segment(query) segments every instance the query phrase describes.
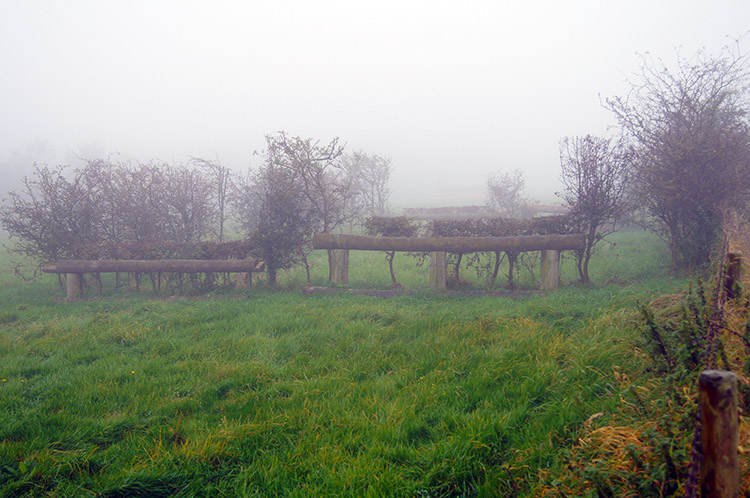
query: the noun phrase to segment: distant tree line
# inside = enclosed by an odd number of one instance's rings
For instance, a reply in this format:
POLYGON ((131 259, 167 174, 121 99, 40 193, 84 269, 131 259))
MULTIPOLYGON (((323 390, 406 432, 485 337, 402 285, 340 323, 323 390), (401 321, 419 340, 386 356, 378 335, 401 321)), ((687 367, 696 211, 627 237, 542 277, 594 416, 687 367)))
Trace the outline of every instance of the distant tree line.
POLYGON ((281 133, 266 136, 266 148, 259 153, 263 164, 238 175, 216 159, 193 158, 182 164, 122 162, 108 158, 89 160, 82 168, 36 165, 31 175, 23 179, 22 188, 9 193, 0 210, 0 221, 13 240, 13 250, 42 264, 62 259, 87 258, 113 258, 194 257, 201 255, 208 258, 257 256, 265 260, 270 282, 275 283, 277 271, 301 262, 306 265, 313 233, 333 231, 348 222, 353 223, 365 217, 383 214, 387 208, 391 167, 389 159, 359 151, 347 153, 337 139, 326 143, 281 133), (226 244, 228 226, 237 226, 237 237, 246 242, 226 244))
MULTIPOLYGON (((120 257, 126 245, 131 255, 135 245, 176 244, 188 245, 208 241, 224 242, 228 224, 239 227, 249 252, 265 261, 270 283, 275 283, 278 271, 301 263, 310 272, 308 259, 313 233, 333 231, 387 211, 391 167, 389 159, 359 151, 347 152, 337 138, 326 143, 281 132, 267 136, 259 167, 238 175, 216 160, 193 158, 183 164, 117 162, 109 159, 95 159, 76 169, 38 165, 21 189, 10 193, 0 209, 0 222, 15 241, 14 251, 42 262, 77 257, 96 245, 105 257, 120 257)), ((562 187, 558 195, 569 209, 566 227, 586 235, 586 248, 576 255, 581 282, 589 282, 588 264, 598 242, 621 225, 635 209, 642 212, 640 222, 663 238, 669 245, 673 269, 706 266, 721 231, 722 220, 729 213, 745 213, 750 195, 750 78, 747 57, 729 50, 715 58, 700 52, 692 59, 678 58, 676 69, 669 69, 662 61, 644 58, 640 74, 632 82, 628 96, 607 99, 604 104, 620 123, 620 134, 612 137, 580 136, 563 138, 559 143, 562 187)), ((487 206, 503 220, 520 217, 523 204, 528 203, 522 171, 496 172, 487 179, 487 206)), ((364 228, 372 233, 388 231, 371 223, 364 228)), ((456 231, 446 226, 435 234, 450 235, 456 231)), ((411 229, 408 223, 393 229, 407 234, 411 229)), ((456 270, 460 267, 462 255, 457 255, 456 270)))

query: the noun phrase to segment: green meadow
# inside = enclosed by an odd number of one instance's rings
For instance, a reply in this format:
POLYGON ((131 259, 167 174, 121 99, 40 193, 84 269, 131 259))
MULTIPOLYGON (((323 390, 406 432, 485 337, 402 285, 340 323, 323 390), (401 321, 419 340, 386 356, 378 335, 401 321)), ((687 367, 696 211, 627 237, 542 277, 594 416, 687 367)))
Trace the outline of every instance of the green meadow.
MULTIPOLYGON (((507 295, 433 294, 428 291, 428 267, 403 254, 396 257, 396 277, 412 293, 386 298, 341 293, 333 295, 303 294, 304 270, 280 274, 281 290, 258 286, 242 292, 227 288, 190 296, 154 295, 146 290, 114 289, 113 280, 106 280, 103 294, 88 288, 86 300, 66 302, 54 276, 27 282, 13 275, 13 257, 3 253, 0 272, 0 497, 33 496, 171 497, 332 496, 412 497, 533 496, 543 476, 554 476, 562 454, 578 440, 584 423, 596 413, 603 424, 618 410, 620 399, 613 368, 640 379, 651 375, 635 351, 641 340, 635 322, 637 304, 684 287, 687 281, 669 276, 667 250, 657 238, 644 232, 622 232, 601 244, 591 264, 592 287, 576 284, 573 257, 564 258, 560 291, 537 293, 535 276, 526 269, 519 270, 520 292, 507 295)), ((351 252, 350 287, 384 289, 391 283, 383 253, 351 252)), ((328 285, 325 254, 313 254, 313 285, 328 285)), ((485 288, 484 280, 471 269, 461 269, 465 290, 485 288)))

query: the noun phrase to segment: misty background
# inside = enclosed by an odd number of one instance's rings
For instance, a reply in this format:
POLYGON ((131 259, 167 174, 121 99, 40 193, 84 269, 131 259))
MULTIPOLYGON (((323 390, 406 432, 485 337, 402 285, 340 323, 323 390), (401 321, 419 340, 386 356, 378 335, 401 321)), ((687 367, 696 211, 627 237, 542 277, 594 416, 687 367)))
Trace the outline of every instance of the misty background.
POLYGON ((538 201, 554 201, 560 186, 559 140, 564 136, 607 133, 616 120, 600 105, 603 99, 628 92, 627 77, 639 71, 641 53, 673 62, 678 52, 689 57, 702 48, 715 55, 750 30, 750 3, 743 1, 584 1, 474 2, 216 1, 3 1, 0 5, 0 153, 1 193, 16 188, 21 178, 30 173, 34 162, 80 165, 80 160, 115 154, 118 159, 159 160, 180 164, 191 156, 216 159, 237 171, 260 165, 265 134, 281 131, 326 142, 337 136, 348 148, 391 158, 392 207, 484 204, 487 176, 496 171, 524 170, 527 194, 538 201))

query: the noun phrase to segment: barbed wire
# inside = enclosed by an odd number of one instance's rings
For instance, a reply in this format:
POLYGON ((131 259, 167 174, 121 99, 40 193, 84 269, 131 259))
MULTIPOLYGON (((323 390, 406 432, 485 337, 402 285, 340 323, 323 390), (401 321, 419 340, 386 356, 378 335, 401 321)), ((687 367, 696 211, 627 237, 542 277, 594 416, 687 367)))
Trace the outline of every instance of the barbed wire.
MULTIPOLYGON (((706 346, 702 357, 704 369, 713 369, 715 365, 716 349, 715 345, 717 332, 723 328, 725 306, 727 297, 724 283, 726 275, 725 263, 729 246, 728 237, 725 233, 722 249, 722 255, 719 266, 713 307, 706 338, 706 346)), ((691 446, 691 453, 685 490, 685 498, 695 498, 698 487, 699 474, 703 458, 701 439, 702 435, 701 410, 697 409, 695 416, 691 446)))

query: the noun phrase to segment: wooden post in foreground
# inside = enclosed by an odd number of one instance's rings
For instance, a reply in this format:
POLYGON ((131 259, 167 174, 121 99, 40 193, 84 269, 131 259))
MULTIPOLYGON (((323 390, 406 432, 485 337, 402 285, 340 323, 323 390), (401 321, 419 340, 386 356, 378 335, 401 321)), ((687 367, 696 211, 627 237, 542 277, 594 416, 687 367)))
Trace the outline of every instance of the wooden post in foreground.
POLYGON ((349 249, 334 249, 330 251, 331 253, 331 282, 335 284, 348 284, 349 253, 349 249))
POLYGON ((555 250, 542 250, 541 255, 540 284, 540 290, 556 290, 559 285, 559 251, 555 250))
POLYGON ((82 279, 82 274, 76 273, 66 273, 66 277, 67 299, 73 299, 82 297, 83 284, 82 279))
POLYGON ((737 386, 737 377, 733 372, 718 370, 705 370, 700 374, 699 381, 701 421, 702 430, 701 435, 703 459, 701 469, 701 487, 700 496, 704 498, 734 498, 739 496, 739 459, 738 454, 739 438, 737 400, 736 396, 737 386))
POLYGON ((446 269, 447 265, 446 260, 446 252, 440 251, 430 252, 430 262, 429 266, 430 276, 430 287, 432 290, 441 291, 446 290, 447 286, 446 281, 446 269))
POLYGON ((729 299, 735 299, 735 283, 739 282, 741 278, 742 262, 742 253, 739 251, 734 251, 727 254, 727 264, 724 285, 725 293, 729 299))

